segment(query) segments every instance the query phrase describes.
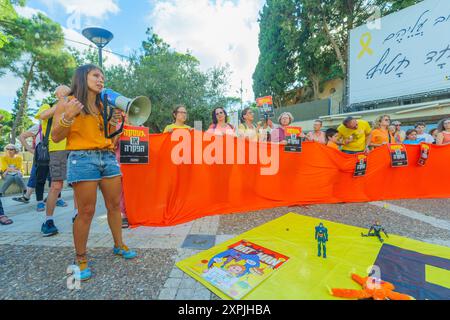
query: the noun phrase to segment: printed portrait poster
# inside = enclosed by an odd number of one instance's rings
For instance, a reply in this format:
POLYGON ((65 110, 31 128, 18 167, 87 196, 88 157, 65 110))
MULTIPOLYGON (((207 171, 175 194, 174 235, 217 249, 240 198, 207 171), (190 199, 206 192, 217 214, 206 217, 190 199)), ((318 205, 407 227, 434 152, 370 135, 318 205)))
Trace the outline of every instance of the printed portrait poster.
POLYGON ((388 149, 390 153, 391 162, 391 166, 394 167, 398 167, 407 166, 408 164, 407 154, 405 146, 402 144, 388 144, 388 149))
POLYGON ((261 108, 260 109, 260 114, 261 118, 263 118, 265 113, 266 115, 267 113, 268 117, 274 117, 273 101, 272 96, 267 96, 265 97, 257 98, 256 101, 257 107, 261 108))
POLYGON ((352 176, 357 177, 365 176, 367 168, 367 155, 363 154, 358 154, 357 157, 357 161, 355 166, 354 175, 352 176))
POLYGON ((224 250, 223 248, 214 252, 205 253, 197 262, 189 267, 192 271, 233 299, 241 299, 253 290, 276 271, 289 260, 289 257, 265 247, 259 245, 245 240, 241 240, 236 243, 229 246, 224 250))
POLYGON ((128 126, 124 126, 124 130, 121 136, 120 141, 120 164, 149 164, 149 129, 146 127, 128 126))
POLYGON ((419 165, 424 167, 430 155, 430 149, 431 149, 429 145, 424 143, 421 143, 420 146, 420 156, 418 162, 419 165))
POLYGON ((302 140, 300 136, 302 132, 302 128, 300 127, 293 127, 289 126, 285 128, 285 138, 287 142, 287 143, 284 148, 285 152, 294 152, 298 153, 302 152, 302 140))

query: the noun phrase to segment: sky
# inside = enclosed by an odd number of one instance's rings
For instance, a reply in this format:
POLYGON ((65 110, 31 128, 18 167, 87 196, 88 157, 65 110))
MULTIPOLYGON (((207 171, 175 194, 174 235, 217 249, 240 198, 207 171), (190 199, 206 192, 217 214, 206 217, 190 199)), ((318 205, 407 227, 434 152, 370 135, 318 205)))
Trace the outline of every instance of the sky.
MULTIPOLYGON (((231 73, 229 95, 240 97, 239 89, 242 81, 244 101, 253 101, 255 97, 252 90, 252 75, 257 63, 259 54, 258 43, 259 26, 257 21, 265 0, 28 0, 25 7, 17 7, 17 12, 24 16, 30 17, 37 12, 41 12, 60 24, 64 31, 67 45, 83 51, 90 42, 81 35, 81 30, 90 26, 100 26, 114 33, 114 38, 106 49, 127 56, 134 50, 138 50, 146 36, 145 31, 150 27, 177 51, 182 52, 190 51, 200 62, 200 68, 205 71, 212 67, 229 65, 231 73)), ((21 85, 21 81, 10 74, 0 78, 0 109, 11 110, 16 91, 21 85)), ((119 56, 105 52, 108 65, 124 63, 119 56)), ((31 105, 47 95, 43 92, 37 92, 31 100, 31 105)))

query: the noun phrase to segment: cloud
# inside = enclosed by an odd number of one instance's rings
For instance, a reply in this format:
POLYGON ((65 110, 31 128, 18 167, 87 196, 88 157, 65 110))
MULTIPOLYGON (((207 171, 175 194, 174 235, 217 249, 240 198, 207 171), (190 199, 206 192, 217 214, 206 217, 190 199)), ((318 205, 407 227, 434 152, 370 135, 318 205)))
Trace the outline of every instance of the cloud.
POLYGON ((188 50, 200 60, 202 68, 206 69, 219 65, 229 64, 232 72, 230 95, 239 96, 236 92, 240 87, 241 80, 243 81, 244 95, 244 100, 253 100, 252 75, 257 63, 259 54, 258 43, 259 26, 258 22, 259 12, 264 4, 265 0, 218 0, 214 1, 202 0, 178 0, 156 1, 152 0, 153 10, 149 18, 155 32, 178 51, 183 52, 188 50))
POLYGON ((77 13, 86 17, 91 17, 99 19, 105 19, 108 14, 116 14, 120 11, 120 7, 118 5, 117 0, 39 0, 43 3, 51 10, 54 10, 57 5, 63 6, 67 14, 77 13))
POLYGON ((21 16, 29 19, 30 18, 34 15, 37 15, 38 13, 42 13, 42 14, 47 16, 47 15, 44 11, 36 9, 29 7, 25 7, 15 6, 14 8, 19 15, 21 16))

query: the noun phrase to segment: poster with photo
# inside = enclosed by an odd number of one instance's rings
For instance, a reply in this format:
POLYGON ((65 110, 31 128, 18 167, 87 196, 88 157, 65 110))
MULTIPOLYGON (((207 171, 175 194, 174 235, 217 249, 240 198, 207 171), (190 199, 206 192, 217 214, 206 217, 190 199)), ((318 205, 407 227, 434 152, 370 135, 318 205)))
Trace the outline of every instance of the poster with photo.
POLYGON ((360 177, 365 176, 367 168, 367 155, 363 154, 358 154, 357 157, 357 161, 355 166, 354 175, 352 176, 356 177, 360 177))
POLYGON ((285 138, 287 142, 287 143, 284 148, 285 152, 294 152, 298 153, 302 152, 302 139, 300 136, 302 132, 302 128, 300 127, 291 127, 289 126, 285 128, 285 138))
POLYGON ((256 103, 258 108, 260 108, 260 115, 261 119, 265 119, 265 116, 269 118, 274 117, 274 113, 273 102, 272 96, 267 96, 265 97, 261 97, 256 99, 256 103))
POLYGON ((418 162, 419 165, 421 166, 425 166, 428 159, 429 159, 431 146, 425 143, 421 143, 420 146, 420 156, 418 162))
POLYGON ((388 144, 388 149, 390 153, 391 162, 391 166, 394 167, 398 167, 407 166, 408 164, 407 154, 405 146, 402 144, 388 144))

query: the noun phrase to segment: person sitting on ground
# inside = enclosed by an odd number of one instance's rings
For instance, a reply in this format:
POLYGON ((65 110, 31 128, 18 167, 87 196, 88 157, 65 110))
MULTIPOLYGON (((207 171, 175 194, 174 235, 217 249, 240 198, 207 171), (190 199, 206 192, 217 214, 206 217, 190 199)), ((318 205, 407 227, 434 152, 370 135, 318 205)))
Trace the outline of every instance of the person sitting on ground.
POLYGON ((294 118, 290 112, 283 112, 278 118, 279 127, 275 128, 271 133, 271 142, 285 144, 287 144, 286 136, 285 131, 288 126, 294 121, 294 118))
POLYGON ((325 145, 326 143, 326 133, 321 130, 323 124, 321 120, 315 120, 313 126, 313 131, 309 132, 306 136, 307 141, 310 141, 320 143, 325 145))
POLYGON ((423 142, 432 144, 435 141, 433 137, 429 134, 425 132, 426 128, 426 124, 423 122, 419 122, 415 124, 415 129, 417 133, 417 140, 419 140, 419 142, 423 142))
POLYGON ((390 124, 390 117, 387 115, 383 115, 378 117, 377 117, 374 123, 374 129, 372 132, 372 136, 370 144, 370 146, 374 148, 382 146, 389 143, 394 143, 395 139, 393 135, 390 132, 388 128, 390 124))
POLYGON ((212 134, 221 135, 235 135, 235 129, 232 125, 228 123, 228 116, 226 110, 222 107, 217 107, 212 110, 212 123, 207 131, 208 132, 212 134))
POLYGON ((395 141, 398 144, 402 143, 406 136, 406 135, 405 131, 401 130, 401 122, 397 120, 396 120, 391 123, 395 126, 395 132, 393 133, 395 141))
POLYGON ((185 124, 187 119, 187 110, 185 105, 179 105, 175 106, 172 113, 173 121, 175 121, 171 124, 166 126, 163 132, 164 133, 171 133, 176 129, 191 129, 191 127, 185 124))
POLYGON ((418 139, 417 138, 417 130, 415 129, 408 129, 406 133, 406 138, 403 142, 403 144, 416 145, 421 143, 423 141, 418 139))
POLYGON ((0 190, 0 196, 3 196, 9 187, 13 184, 17 184, 20 188, 21 192, 26 193, 26 188, 25 183, 23 177, 23 161, 22 157, 18 155, 18 150, 14 144, 8 144, 4 149, 5 155, 0 158, 0 172, 4 182, 0 190))
POLYGON ((371 128, 368 122, 364 120, 360 119, 356 119, 352 117, 347 117, 343 122, 337 129, 339 133, 339 140, 342 140, 342 152, 349 154, 353 154, 365 152, 369 151, 368 147, 371 140, 371 128))
POLYGON ((328 128, 325 133, 326 137, 326 145, 330 147, 340 151, 339 145, 338 142, 339 138, 339 134, 337 130, 333 128, 328 128))
POLYGON ((438 123, 438 132, 436 140, 436 144, 439 145, 446 145, 450 144, 450 118, 445 118, 438 123))
POLYGON ((238 136, 243 138, 247 140, 254 141, 254 142, 258 141, 258 135, 260 127, 260 125, 256 126, 253 124, 254 118, 254 113, 253 111, 249 106, 242 111, 240 119, 241 120, 241 124, 239 125, 238 132, 238 136))
POLYGON ((13 223, 13 221, 6 216, 4 212, 4 209, 2 204, 1 197, 0 198, 0 225, 9 225, 13 223))

